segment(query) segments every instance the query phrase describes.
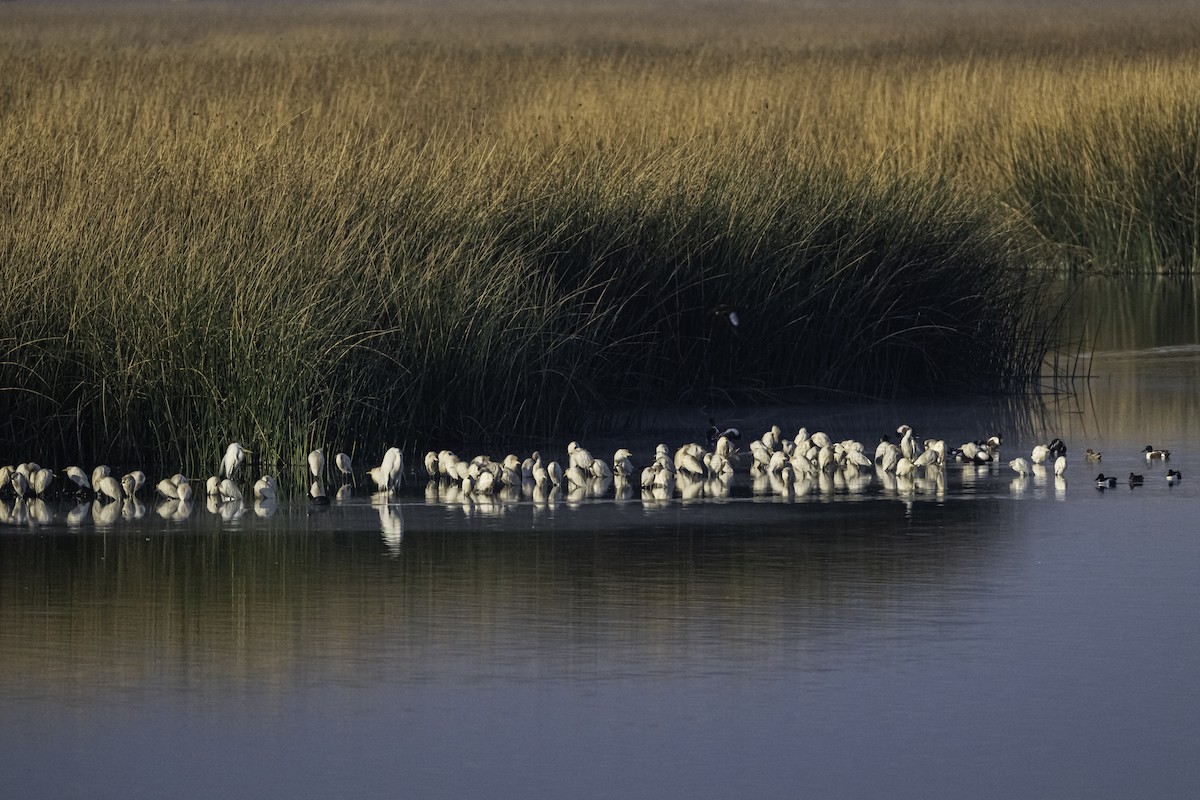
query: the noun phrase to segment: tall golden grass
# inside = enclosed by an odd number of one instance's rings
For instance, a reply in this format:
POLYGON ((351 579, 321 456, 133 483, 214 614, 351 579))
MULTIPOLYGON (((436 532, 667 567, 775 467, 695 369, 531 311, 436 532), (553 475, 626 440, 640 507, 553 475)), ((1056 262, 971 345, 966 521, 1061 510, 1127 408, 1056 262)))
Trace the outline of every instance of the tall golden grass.
POLYGON ((0 6, 0 321, 0 431, 15 457, 34 449, 75 457, 198 459, 232 438, 255 442, 267 459, 293 461, 318 443, 403 441, 416 448, 432 435, 558 429, 620 406, 818 388, 884 395, 967 387, 1010 390, 1034 378, 1053 332, 1037 301, 1037 267, 1068 262, 1187 270, 1197 249, 1195 129, 1200 14, 1181 6, 1099 7, 1081 19, 1073 7, 820 5, 778 3, 546 4, 251 6, 213 4, 0 6), (730 332, 713 312, 724 304, 739 307, 744 325, 730 332))

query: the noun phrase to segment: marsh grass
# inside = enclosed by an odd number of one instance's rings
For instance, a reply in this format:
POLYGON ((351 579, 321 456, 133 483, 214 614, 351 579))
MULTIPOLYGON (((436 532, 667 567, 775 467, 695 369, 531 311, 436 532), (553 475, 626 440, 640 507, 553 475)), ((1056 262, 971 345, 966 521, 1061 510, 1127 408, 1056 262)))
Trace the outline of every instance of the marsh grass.
MULTIPOLYGON (((1135 27, 1116 12, 1075 28, 1054 17, 999 29, 985 10, 929 32, 929 14, 889 19, 871 5, 839 15, 764 4, 753 17, 723 6, 678 7, 530 6, 233 8, 221 6, 0 8, 0 259, 6 290, 0 297, 0 433, 13 460, 49 450, 64 458, 130 460, 147 455, 209 469, 229 439, 247 442, 265 463, 301 463, 308 448, 330 444, 377 458, 386 443, 421 449, 438 440, 582 429, 636 406, 854 393, 873 396, 1019 390, 1035 381, 1055 328, 1037 299, 1046 274, 1033 259, 1111 247, 1102 236, 1070 238, 1054 229, 1085 161, 1074 157, 1070 136, 1088 135, 1099 149, 1148 146, 1142 128, 1161 126, 1163 148, 1190 130, 1150 106, 1138 120, 1110 112, 1125 140, 1071 122, 1103 119, 1113 95, 1152 97, 1165 109, 1197 73, 1192 20, 1149 14, 1135 27), (743 324, 732 330, 716 312, 737 307, 743 324)), ((1195 206, 1168 189, 1175 205, 1155 212, 1156 245, 1117 252, 1191 268, 1165 223, 1195 206)), ((1079 211, 1080 225, 1108 226, 1079 211)))

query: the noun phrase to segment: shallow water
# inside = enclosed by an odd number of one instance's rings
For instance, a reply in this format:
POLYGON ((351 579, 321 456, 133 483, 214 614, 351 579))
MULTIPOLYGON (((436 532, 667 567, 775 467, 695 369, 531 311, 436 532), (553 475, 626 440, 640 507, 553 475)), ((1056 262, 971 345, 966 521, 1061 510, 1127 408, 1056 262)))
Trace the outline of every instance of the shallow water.
POLYGON ((754 491, 742 470, 727 497, 570 501, 452 502, 414 487, 386 504, 360 493, 321 511, 298 501, 225 518, 196 503, 185 519, 165 519, 151 502, 138 520, 99 521, 88 506, 72 520, 67 503, 0 528, 0 797, 605 797, 1192 798, 1200 791, 1200 698, 1194 674, 1200 659, 1200 533, 1196 526, 1199 347, 1175 344, 1100 353, 1091 362, 1092 381, 1031 405, 756 409, 730 418, 756 434, 767 419, 872 441, 901 421, 954 442, 1004 432, 1004 461, 1057 434, 1068 441, 1072 463, 1065 480, 950 464, 940 478, 900 486, 869 473, 864 482, 814 487, 791 498, 754 491), (1147 485, 1099 491, 1090 479, 1101 469, 1110 474, 1144 473, 1147 485), (1147 443, 1174 450, 1170 465, 1147 464, 1139 453, 1147 443), (1100 466, 1081 462, 1086 446, 1105 453, 1100 466), (1166 485, 1166 465, 1183 472, 1181 484, 1166 485))

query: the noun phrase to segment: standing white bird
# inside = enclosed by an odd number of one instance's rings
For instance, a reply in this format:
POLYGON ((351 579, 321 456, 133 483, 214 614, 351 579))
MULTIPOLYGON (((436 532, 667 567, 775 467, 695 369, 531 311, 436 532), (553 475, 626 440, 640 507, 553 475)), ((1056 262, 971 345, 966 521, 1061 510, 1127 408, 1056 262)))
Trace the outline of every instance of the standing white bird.
POLYGON ((632 463, 631 454, 629 450, 625 448, 620 448, 614 453, 613 466, 613 473, 628 478, 632 478, 634 471, 634 467, 632 463))
POLYGON ((121 482, 127 496, 132 496, 138 492, 146 482, 146 474, 141 470, 134 470, 122 477, 121 482))
POLYGON ((377 491, 382 492, 386 492, 389 487, 389 481, 388 474, 383 465, 373 467, 368 471, 368 475, 376 485, 377 491))
POLYGON ((316 449, 309 453, 307 459, 310 471, 313 477, 320 479, 325 467, 325 460, 322 449, 316 449))
POLYGON ((1009 462, 1009 466, 1020 475, 1024 476, 1030 473, 1031 469, 1030 462, 1026 459, 1022 457, 1018 457, 1009 462))
POLYGON ((338 452, 335 457, 335 465, 343 477, 347 479, 352 477, 352 469, 351 456, 344 452, 338 452))
POLYGON ((248 451, 239 442, 232 442, 228 446, 221 463, 221 473, 227 478, 232 479, 236 470, 244 461, 245 455, 248 451))
POLYGON ((1067 469, 1067 460, 1065 455, 1061 455, 1055 460, 1054 467, 1054 473, 1056 476, 1060 476, 1064 475, 1067 469))
POLYGON ((398 447, 391 447, 385 453, 381 467, 386 478, 388 487, 398 487, 402 482, 404 466, 404 461, 402 453, 398 447))
POLYGON ((72 465, 65 468, 64 473, 74 484, 79 489, 91 489, 91 485, 87 475, 82 469, 77 466, 72 465))

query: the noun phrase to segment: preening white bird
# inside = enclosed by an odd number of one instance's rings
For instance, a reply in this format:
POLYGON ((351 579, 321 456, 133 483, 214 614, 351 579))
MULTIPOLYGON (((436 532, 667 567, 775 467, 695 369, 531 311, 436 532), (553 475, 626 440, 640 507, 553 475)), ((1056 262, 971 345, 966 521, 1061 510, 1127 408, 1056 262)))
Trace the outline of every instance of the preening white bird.
POLYGON ((1054 467, 1054 473, 1056 476, 1060 476, 1064 475, 1067 469, 1067 460, 1065 454, 1064 456, 1060 456, 1055 460, 1054 467))
POLYGON ((92 472, 90 482, 94 490, 99 491, 99 484, 102 479, 110 475, 112 470, 106 465, 97 465, 92 472))
POLYGON ((388 482, 388 487, 399 486, 402 482, 404 463, 403 455, 398 447, 391 447, 385 453, 381 466, 388 482))
POLYGON ((1049 457, 1050 450, 1048 445, 1039 444, 1033 448, 1030 460, 1032 464, 1043 464, 1049 457))
POLYGON ((319 479, 321 477, 325 467, 325 460, 322 449, 315 449, 309 453, 307 459, 310 472, 312 476, 319 479))
POLYGON ((107 474, 102 476, 98 482, 94 482, 97 494, 118 501, 122 499, 122 489, 118 480, 112 476, 107 474))
POLYGON ((255 484, 253 488, 254 497, 259 500, 271 500, 277 498, 276 486, 272 477, 268 475, 263 475, 255 484))
POLYGON ((122 486, 125 491, 127 496, 131 496, 137 493, 144 485, 146 481, 146 474, 141 470, 133 470, 121 478, 122 486))
POLYGON ((40 496, 46 492, 53 480, 54 474, 50 469, 42 468, 32 474, 29 479, 29 487, 35 494, 40 496))
POLYGON ((589 451, 582 447, 576 442, 572 440, 567 447, 569 465, 578 466, 586 472, 590 472, 594 460, 589 451))
POLYGON ((91 489, 91 484, 87 475, 82 469, 77 466, 72 465, 65 468, 64 473, 79 489, 91 489))
POLYGON ((222 498, 227 500, 240 502, 244 499, 241 491, 235 483, 229 478, 224 478, 219 485, 219 492, 222 498))
POLYGON ((1031 470, 1031 466, 1029 461, 1021 456, 1010 461, 1009 465, 1014 471, 1023 476, 1029 474, 1031 470))

